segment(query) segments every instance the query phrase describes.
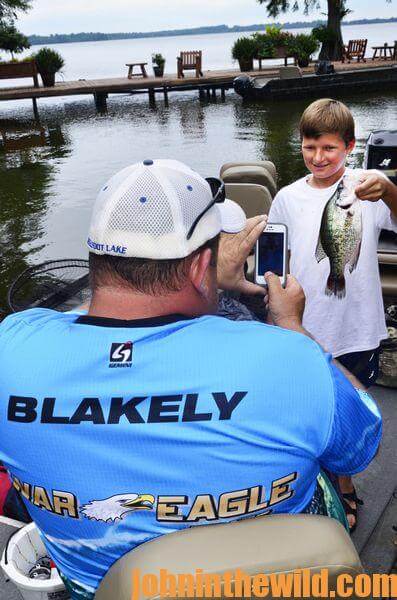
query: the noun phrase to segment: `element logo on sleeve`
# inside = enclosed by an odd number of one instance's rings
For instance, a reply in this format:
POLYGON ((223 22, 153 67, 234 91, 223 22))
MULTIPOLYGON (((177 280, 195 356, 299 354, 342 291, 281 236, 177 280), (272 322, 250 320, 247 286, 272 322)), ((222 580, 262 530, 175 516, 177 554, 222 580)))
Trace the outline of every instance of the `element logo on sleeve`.
POLYGON ((130 341, 122 343, 112 343, 110 353, 110 361, 109 368, 122 367, 132 367, 132 357, 133 343, 130 341))

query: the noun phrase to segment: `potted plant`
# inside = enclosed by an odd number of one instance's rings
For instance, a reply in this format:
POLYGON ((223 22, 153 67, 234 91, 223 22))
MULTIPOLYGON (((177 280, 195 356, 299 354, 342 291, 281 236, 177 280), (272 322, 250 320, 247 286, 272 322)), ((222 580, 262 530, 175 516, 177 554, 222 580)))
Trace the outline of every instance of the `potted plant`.
POLYGON ((232 50, 232 57, 234 60, 238 60, 241 71, 253 71, 253 61, 254 57, 256 57, 258 49, 257 43, 253 37, 241 37, 236 40, 233 45, 232 50))
POLYGON ((298 63, 299 67, 308 67, 311 57, 319 48, 319 42, 313 35, 309 34, 298 34, 293 37, 290 48, 293 55, 298 63))
POLYGON ((157 77, 163 77, 164 73, 164 71, 165 59, 161 53, 156 53, 152 54, 152 63, 154 74, 157 77))
POLYGON ((275 58, 276 53, 275 48, 273 43, 266 34, 255 33, 251 35, 255 41, 257 48, 256 54, 254 58, 258 59, 275 58))
POLYGON ((294 37, 291 33, 283 31, 280 26, 270 25, 265 28, 265 34, 263 34, 263 42, 269 47, 273 47, 273 57, 278 58, 284 58, 290 54, 290 47, 294 37))
POLYGON ((36 62, 38 70, 40 74, 45 87, 51 87, 55 85, 55 74, 61 70, 65 63, 61 55, 57 52, 48 47, 44 47, 34 54, 34 58, 36 62))

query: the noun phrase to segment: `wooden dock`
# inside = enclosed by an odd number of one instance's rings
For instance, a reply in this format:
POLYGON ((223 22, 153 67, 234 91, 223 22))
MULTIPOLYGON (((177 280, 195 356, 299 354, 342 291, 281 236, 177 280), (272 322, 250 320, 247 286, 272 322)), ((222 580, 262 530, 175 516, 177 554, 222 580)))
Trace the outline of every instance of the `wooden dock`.
MULTIPOLYGON (((7 88, 0 88, 0 101, 12 100, 29 99, 33 101, 34 110, 37 111, 37 100, 43 98, 82 95, 93 95, 97 109, 106 108, 107 97, 111 94, 148 94, 150 105, 155 103, 156 94, 162 94, 167 103, 169 92, 195 90, 199 92, 200 99, 211 98, 215 99, 218 90, 224 100, 225 90, 233 88, 233 79, 242 73, 237 70, 211 71, 205 71, 203 77, 198 78, 187 75, 182 79, 178 79, 176 74, 166 75, 160 78, 150 77, 119 78, 88 80, 82 79, 75 81, 58 82, 54 87, 36 87, 30 86, 7 88)), ((376 69, 380 67, 397 67, 397 61, 367 60, 367 63, 334 63, 336 72, 340 72, 359 69, 376 69)), ((260 76, 272 78, 278 78, 279 66, 273 66, 268 68, 247 73, 252 76, 260 76)), ((314 73, 314 67, 310 66, 302 70, 304 74, 314 73)))

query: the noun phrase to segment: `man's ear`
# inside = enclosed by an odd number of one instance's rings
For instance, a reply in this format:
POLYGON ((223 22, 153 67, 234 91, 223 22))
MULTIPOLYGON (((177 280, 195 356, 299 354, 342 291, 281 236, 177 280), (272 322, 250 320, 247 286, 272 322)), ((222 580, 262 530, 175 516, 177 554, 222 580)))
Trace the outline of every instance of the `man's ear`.
POLYGON ((200 295, 207 295, 207 284, 206 286, 207 275, 210 268, 212 255, 212 250, 208 248, 197 253, 193 259, 189 270, 189 274, 190 280, 193 286, 200 295))

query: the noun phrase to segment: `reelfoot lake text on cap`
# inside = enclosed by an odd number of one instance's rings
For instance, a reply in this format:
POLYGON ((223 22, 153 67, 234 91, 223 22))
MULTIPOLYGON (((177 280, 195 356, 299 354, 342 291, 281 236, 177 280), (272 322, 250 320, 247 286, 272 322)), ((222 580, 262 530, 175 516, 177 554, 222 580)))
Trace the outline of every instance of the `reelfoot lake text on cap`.
POLYGON ((93 241, 89 238, 88 238, 87 242, 88 246, 94 250, 100 251, 100 252, 120 254, 122 255, 126 253, 127 249, 128 248, 120 245, 116 245, 100 244, 93 241))

